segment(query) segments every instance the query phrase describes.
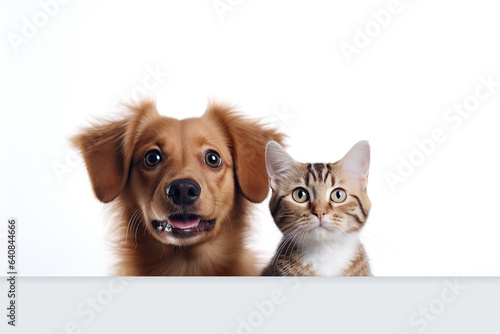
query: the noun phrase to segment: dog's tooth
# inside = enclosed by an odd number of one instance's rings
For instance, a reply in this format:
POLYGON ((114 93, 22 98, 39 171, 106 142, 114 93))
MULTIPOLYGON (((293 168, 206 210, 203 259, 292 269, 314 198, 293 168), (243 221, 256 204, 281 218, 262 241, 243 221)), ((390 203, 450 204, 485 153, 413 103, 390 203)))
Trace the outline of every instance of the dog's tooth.
POLYGON ((172 224, 171 226, 170 222, 167 222, 165 229, 165 231, 170 232, 172 229, 172 224))

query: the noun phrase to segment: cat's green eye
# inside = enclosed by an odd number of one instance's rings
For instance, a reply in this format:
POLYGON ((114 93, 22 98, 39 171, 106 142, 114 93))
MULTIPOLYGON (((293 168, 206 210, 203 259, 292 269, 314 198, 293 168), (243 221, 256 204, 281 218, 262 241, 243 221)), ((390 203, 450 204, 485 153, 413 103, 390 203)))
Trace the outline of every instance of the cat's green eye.
POLYGON ((297 202, 299 203, 303 203, 307 201, 309 199, 309 195, 307 191, 303 188, 298 188, 294 190, 292 194, 292 198, 297 202))
POLYGON ((338 188, 333 190, 330 196, 330 199, 334 202, 339 203, 344 202, 347 196, 346 192, 342 189, 338 188))

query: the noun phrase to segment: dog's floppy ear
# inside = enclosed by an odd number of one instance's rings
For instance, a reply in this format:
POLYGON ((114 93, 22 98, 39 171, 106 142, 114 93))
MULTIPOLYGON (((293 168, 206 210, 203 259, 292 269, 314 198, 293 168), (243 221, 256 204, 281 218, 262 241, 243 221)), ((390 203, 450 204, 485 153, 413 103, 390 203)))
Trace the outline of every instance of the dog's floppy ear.
POLYGON ((145 101, 136 106, 128 106, 130 111, 125 118, 119 120, 103 122, 91 126, 82 130, 81 133, 71 138, 71 142, 80 151, 83 156, 92 185, 95 194, 98 199, 105 203, 111 202, 118 196, 125 186, 129 172, 137 129, 142 119, 147 115, 153 113, 157 113, 154 102, 150 101, 145 101))
POLYGON ((282 143, 285 136, 274 129, 267 128, 255 121, 249 120, 234 112, 230 106, 211 103, 208 108, 206 114, 207 117, 213 117, 221 126, 225 131, 229 139, 229 144, 232 151, 235 167, 236 178, 240 189, 244 196, 249 200, 256 203, 262 202, 266 198, 269 191, 269 180, 266 169, 265 158, 265 148, 267 143, 272 140, 282 143))

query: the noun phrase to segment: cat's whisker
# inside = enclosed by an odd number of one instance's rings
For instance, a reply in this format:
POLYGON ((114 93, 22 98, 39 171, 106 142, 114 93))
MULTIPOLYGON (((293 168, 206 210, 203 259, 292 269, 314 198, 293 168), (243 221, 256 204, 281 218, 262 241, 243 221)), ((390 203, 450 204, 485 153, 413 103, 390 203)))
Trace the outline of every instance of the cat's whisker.
POLYGON ((285 230, 287 229, 292 229, 292 230, 296 228, 296 227, 300 227, 302 222, 300 221, 295 221, 297 222, 293 222, 283 227, 280 227, 280 230, 284 233, 288 232, 285 230), (294 226, 297 225, 299 226, 294 226))
POLYGON ((293 217, 292 218, 297 216, 292 214, 291 214, 289 215, 277 215, 272 218, 276 218, 274 219, 279 218, 293 217))
MULTIPOLYGON (((303 243, 304 238, 308 231, 304 229, 302 229, 300 235, 299 233, 298 239, 301 241, 298 243, 296 243, 297 247, 300 247, 303 243)), ((289 267, 291 267, 291 255, 290 253, 289 260, 289 267)))
MULTIPOLYGON (((288 252, 291 246, 293 252, 293 247, 297 246, 296 239, 298 239, 302 233, 302 229, 298 228, 295 230, 296 232, 291 239, 287 248, 284 255, 285 255, 285 260, 286 260, 288 252)), ((291 252, 288 256, 289 261, 290 263, 291 257, 291 252)))
POLYGON ((383 240, 378 237, 374 234, 369 231, 363 230, 363 234, 374 238, 375 239, 379 240, 377 241, 383 244, 389 248, 394 251, 397 251, 394 248, 383 240))
POLYGON ((282 251, 283 251, 285 246, 292 240, 295 234, 299 232, 299 230, 294 230, 289 234, 285 236, 280 244, 276 253, 275 259, 273 261, 273 274, 275 270, 279 260, 280 260, 282 251))
POLYGON ((277 252, 278 256, 281 255, 281 252, 286 245, 291 241, 296 233, 298 233, 298 230, 294 230, 289 234, 287 234, 280 245, 280 246, 277 252))

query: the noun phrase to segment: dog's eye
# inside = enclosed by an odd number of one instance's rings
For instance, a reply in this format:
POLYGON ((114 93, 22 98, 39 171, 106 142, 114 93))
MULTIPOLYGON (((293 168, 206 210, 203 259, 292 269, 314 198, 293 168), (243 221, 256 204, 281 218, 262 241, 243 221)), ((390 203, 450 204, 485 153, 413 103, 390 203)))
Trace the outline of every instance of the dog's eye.
POLYGON ((145 157, 145 161, 146 165, 151 167, 159 163, 162 159, 160 152, 157 150, 152 150, 148 152, 145 157))
POLYGON ((210 167, 215 168, 219 167, 221 165, 222 161, 220 157, 217 152, 212 151, 208 151, 210 152, 207 152, 204 159, 206 164, 210 167))

